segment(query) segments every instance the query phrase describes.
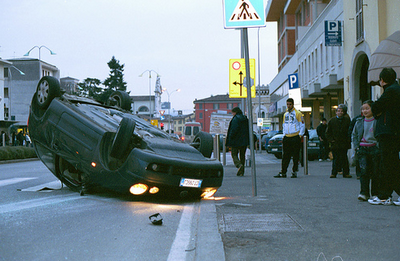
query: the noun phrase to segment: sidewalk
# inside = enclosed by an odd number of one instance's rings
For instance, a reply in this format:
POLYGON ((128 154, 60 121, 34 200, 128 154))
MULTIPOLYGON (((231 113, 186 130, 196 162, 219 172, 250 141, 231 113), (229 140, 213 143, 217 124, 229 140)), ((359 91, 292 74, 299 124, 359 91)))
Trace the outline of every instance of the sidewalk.
POLYGON ((313 161, 309 162, 309 175, 303 175, 303 168, 300 167, 297 179, 287 178, 273 178, 280 170, 281 161, 264 151, 255 154, 256 166, 257 197, 252 197, 252 180, 250 167, 245 167, 245 177, 236 176, 237 169, 233 165, 230 157, 227 153, 227 162, 223 184, 216 194, 214 200, 218 225, 224 248, 225 260, 344 260, 386 260, 400 260, 400 249, 398 233, 400 228, 399 215, 400 208, 395 206, 375 206, 357 200, 360 186, 354 172, 354 168, 351 169, 352 179, 344 179, 340 175, 335 179, 330 179, 331 162, 323 162, 313 161))

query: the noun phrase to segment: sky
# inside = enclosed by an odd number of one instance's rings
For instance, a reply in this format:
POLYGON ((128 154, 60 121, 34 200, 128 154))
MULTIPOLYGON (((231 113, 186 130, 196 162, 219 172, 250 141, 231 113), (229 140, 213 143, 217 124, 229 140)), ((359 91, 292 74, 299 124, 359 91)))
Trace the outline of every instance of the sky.
MULTIPOLYGON (((44 45, 57 54, 52 56, 46 48, 40 48, 40 59, 59 68, 61 77, 72 77, 82 81, 87 78, 97 78, 103 81, 109 76, 110 70, 107 64, 113 56, 124 66, 124 78, 131 95, 149 95, 149 73, 145 72, 142 78, 138 76, 147 70, 153 70, 151 81, 151 91, 153 96, 157 72, 161 77, 161 84, 170 94, 171 107, 175 110, 183 110, 186 114, 193 110, 195 99, 203 99, 214 95, 229 93, 229 59, 240 58, 240 30, 224 29, 222 0, 44 0, 14 0, 1 2, 0 55, 2 59, 22 58, 32 47, 44 45), (179 88, 181 92, 172 92, 179 88)), ((260 48, 260 83, 266 85, 277 75, 277 23, 268 23, 259 30, 259 42, 257 28, 248 28, 249 44, 249 56, 256 59, 256 82, 258 82, 258 41, 260 48)), ((35 48, 30 53, 30 58, 39 58, 39 49, 35 48)), ((162 102, 167 101, 169 97, 164 92, 162 102)))

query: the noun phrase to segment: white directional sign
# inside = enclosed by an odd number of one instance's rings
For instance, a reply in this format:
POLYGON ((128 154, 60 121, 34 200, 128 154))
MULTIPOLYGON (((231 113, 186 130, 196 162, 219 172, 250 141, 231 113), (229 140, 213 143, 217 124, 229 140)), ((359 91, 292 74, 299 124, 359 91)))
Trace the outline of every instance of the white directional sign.
POLYGON ((223 0, 224 6, 224 25, 226 29, 233 28, 261 27, 265 27, 265 13, 264 0, 223 0))

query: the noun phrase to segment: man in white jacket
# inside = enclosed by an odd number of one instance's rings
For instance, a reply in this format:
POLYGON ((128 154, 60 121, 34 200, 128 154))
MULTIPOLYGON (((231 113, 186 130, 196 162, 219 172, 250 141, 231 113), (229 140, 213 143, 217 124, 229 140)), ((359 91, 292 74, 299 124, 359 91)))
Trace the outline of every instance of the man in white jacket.
POLYGON ((287 109, 284 115, 283 132, 284 135, 282 143, 282 154, 283 152, 282 161, 282 167, 281 172, 277 175, 273 177, 278 178, 286 178, 286 173, 291 159, 293 156, 293 163, 292 174, 291 178, 297 178, 298 167, 300 152, 301 138, 304 134, 305 130, 305 126, 303 118, 302 113, 294 108, 294 101, 292 98, 288 98, 286 103, 287 105, 287 109))

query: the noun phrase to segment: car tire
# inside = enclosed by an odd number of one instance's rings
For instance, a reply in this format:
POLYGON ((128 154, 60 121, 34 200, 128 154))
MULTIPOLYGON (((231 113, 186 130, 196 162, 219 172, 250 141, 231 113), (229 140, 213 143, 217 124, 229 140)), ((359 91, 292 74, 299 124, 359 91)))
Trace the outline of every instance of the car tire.
POLYGON ((37 86, 36 93, 36 97, 38 106, 42 109, 47 109, 51 102, 55 97, 59 97, 61 96, 60 85, 59 80, 55 78, 50 76, 45 76, 40 79, 40 80, 37 86))
POLYGON ((209 158, 210 158, 213 150, 213 138, 211 134, 204 132, 199 132, 195 137, 193 141, 193 143, 198 144, 198 145, 196 148, 204 157, 209 158))
MULTIPOLYGON (((118 90, 118 91, 113 92, 110 96, 108 100, 113 99, 117 102, 116 106, 124 110, 131 110, 131 99, 129 96, 129 94, 123 91, 118 90)), ((110 102, 109 100, 109 104, 110 106, 110 102)))
POLYGON ((136 125, 135 121, 129 118, 123 118, 121 122, 120 123, 112 143, 110 154, 110 156, 116 158, 120 159, 124 156, 126 151, 129 146, 129 142, 131 138, 136 125))

